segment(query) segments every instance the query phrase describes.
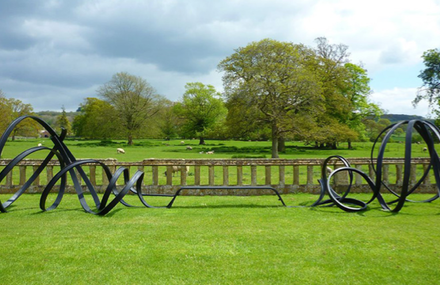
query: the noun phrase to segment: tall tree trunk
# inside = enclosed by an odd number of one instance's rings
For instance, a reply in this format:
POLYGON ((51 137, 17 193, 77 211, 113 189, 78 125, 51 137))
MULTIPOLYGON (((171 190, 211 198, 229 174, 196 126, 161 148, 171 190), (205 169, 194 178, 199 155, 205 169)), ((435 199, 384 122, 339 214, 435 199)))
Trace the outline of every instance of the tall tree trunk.
POLYGON ((273 124, 272 122, 272 158, 279 158, 278 151, 278 142, 279 136, 278 132, 275 121, 273 124))
POLYGON ((280 136, 278 139, 278 152, 285 152, 285 140, 284 136, 280 136))
POLYGON ((131 133, 128 135, 128 144, 129 146, 133 145, 133 137, 131 133))
POLYGON ((205 142, 204 137, 201 136, 199 141, 199 145, 205 145, 205 142))
POLYGON ((353 149, 351 140, 349 138, 348 143, 348 148, 349 150, 353 149))

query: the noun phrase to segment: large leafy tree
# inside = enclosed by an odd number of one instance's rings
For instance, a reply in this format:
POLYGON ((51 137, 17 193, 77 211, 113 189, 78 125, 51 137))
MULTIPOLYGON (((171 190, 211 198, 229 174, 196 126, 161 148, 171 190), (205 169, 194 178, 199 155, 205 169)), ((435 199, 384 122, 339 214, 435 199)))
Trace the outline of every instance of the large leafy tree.
POLYGON ((348 46, 341 44, 330 44, 326 38, 316 38, 317 45, 314 51, 317 59, 315 63, 315 69, 322 84, 322 89, 325 100, 325 111, 318 116, 316 123, 317 127, 305 139, 309 141, 313 141, 318 145, 322 146, 326 145, 336 148, 338 142, 345 141, 349 141, 349 148, 351 148, 351 142, 357 138, 366 138, 365 127, 361 120, 367 116, 376 115, 380 113, 379 107, 373 103, 369 102, 368 97, 371 92, 369 85, 370 80, 368 77, 367 72, 362 66, 350 63, 349 59, 348 46))
POLYGON ((228 130, 228 134, 230 138, 245 140, 266 140, 270 139, 270 133, 271 135, 270 126, 265 122, 264 114, 259 111, 258 107, 250 102, 250 98, 247 96, 242 96, 239 94, 231 94, 228 99, 225 105, 227 107, 228 111, 225 124, 228 130))
POLYGON ((317 127, 313 133, 306 140, 313 140, 318 145, 323 146, 326 144, 336 148, 337 141, 346 140, 352 140, 356 138, 356 133, 349 128, 346 123, 347 116, 353 111, 353 107, 349 99, 344 94, 344 90, 346 86, 348 75, 345 65, 348 61, 349 54, 347 46, 342 44, 330 44, 327 39, 322 37, 316 39, 317 45, 314 51, 317 59, 315 63, 315 71, 318 75, 319 79, 322 84, 322 90, 325 102, 325 111, 321 113, 317 119, 317 127))
MULTIPOLYGON (((0 97, 0 110, 1 114, 0 119, 0 132, 3 133, 10 123, 15 119, 21 116, 26 115, 34 115, 33 108, 31 104, 24 104, 21 100, 12 98, 5 98, 1 92, 0 97)), ((15 137, 19 135, 26 136, 38 136, 38 126, 36 122, 32 120, 24 120, 16 126, 11 134, 13 140, 15 140, 15 137)))
POLYGON ((186 91, 183 95, 182 101, 177 103, 174 108, 175 112, 182 118, 182 131, 187 136, 196 136, 200 139, 199 144, 205 144, 204 140, 207 133, 226 116, 227 111, 221 98, 221 94, 217 92, 212 85, 205 85, 199 82, 187 83, 185 87, 186 91))
POLYGON ((57 116, 55 125, 56 125, 60 132, 62 130, 60 129, 65 129, 68 135, 69 134, 73 131, 72 130, 71 123, 68 118, 65 109, 63 105, 61 114, 57 116))
POLYGON ((160 111, 158 115, 158 127, 162 136, 163 136, 168 140, 177 137, 179 129, 179 118, 174 109, 175 103, 165 99, 163 106, 160 111))
MULTIPOLYGON (((383 112, 378 105, 369 101, 369 96, 371 92, 371 89, 369 85, 370 79, 367 74, 367 71, 360 65, 350 63, 346 63, 345 66, 348 72, 346 84, 344 91, 344 96, 349 100, 352 105, 352 112, 348 113, 346 118, 346 122, 349 128, 357 132, 362 140, 367 140, 367 134, 365 126, 363 123, 364 118, 379 117, 383 114, 383 112)), ((351 141, 348 139, 349 147, 351 149, 351 141)))
POLYGON ((267 39, 257 42, 253 42, 245 47, 237 48, 233 54, 220 62, 218 68, 224 72, 223 81, 230 112, 234 108, 238 110, 234 102, 241 104, 244 110, 249 110, 249 112, 242 112, 244 121, 249 116, 258 120, 262 126, 267 126, 271 129, 272 147, 272 158, 278 158, 278 144, 279 138, 290 132, 297 130, 298 124, 297 119, 309 116, 320 109, 321 92, 320 85, 311 66, 314 59, 312 51, 304 46, 267 39))
POLYGON ((422 79, 424 85, 419 88, 418 93, 414 101, 413 102, 416 106, 421 100, 426 99, 429 101, 430 106, 435 108, 434 104, 437 105, 440 99, 440 49, 431 49, 425 52, 424 52, 422 56, 425 67, 425 69, 421 71, 418 77, 422 79))
POLYGON ((95 98, 89 98, 91 97, 85 99, 83 103, 80 106, 80 114, 75 117, 73 121, 73 130, 76 136, 78 136, 90 139, 108 139, 120 137, 121 123, 117 115, 115 108, 106 101, 95 98))
POLYGON ((12 116, 12 111, 8 103, 7 104, 7 99, 6 99, 2 90, 0 90, 0 114, 1 112, 0 121, 0 132, 3 133, 11 122, 12 116))
POLYGON ((153 87, 145 80, 139 77, 123 72, 121 72, 114 75, 110 81, 98 89, 98 94, 114 107, 117 113, 118 121, 122 124, 123 130, 128 140, 128 145, 133 145, 133 137, 141 135, 143 131, 148 129, 147 123, 149 119, 158 113, 160 109, 160 105, 163 101, 162 96, 158 95, 153 87))

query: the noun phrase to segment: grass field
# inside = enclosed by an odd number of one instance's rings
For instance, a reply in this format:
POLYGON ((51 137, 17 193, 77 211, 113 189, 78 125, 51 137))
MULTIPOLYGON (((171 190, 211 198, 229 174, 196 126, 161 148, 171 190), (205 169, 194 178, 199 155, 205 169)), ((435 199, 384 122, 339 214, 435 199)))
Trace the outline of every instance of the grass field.
MULTIPOLYGON (((230 141, 208 140, 206 144, 202 146, 198 145, 198 140, 186 140, 183 145, 180 140, 165 141, 161 140, 136 140, 134 146, 127 146, 126 141, 118 140, 107 142, 84 140, 66 140, 66 144, 77 159, 89 158, 100 159, 115 158, 122 162, 136 162, 151 158, 195 159, 228 158, 271 158, 271 141, 230 141), (126 154, 117 154, 115 149, 119 147, 125 148, 126 154), (199 153, 214 150, 214 155, 201 154, 199 153), (191 146, 193 150, 187 150, 186 146, 191 146)), ((340 143, 338 150, 326 149, 318 149, 300 142, 286 142, 286 152, 280 153, 280 158, 297 159, 319 158, 323 159, 333 155, 340 155, 347 158, 360 157, 370 157, 372 143, 366 142, 360 142, 354 143, 354 149, 348 150, 346 144, 340 143)), ((48 139, 31 139, 27 140, 8 141, 1 158, 12 158, 23 151, 40 143, 49 148, 54 144, 48 139)), ((404 143, 389 143, 385 153, 385 157, 404 157, 404 143)), ((424 145, 413 144, 412 157, 427 157, 428 153, 423 151, 424 145)), ((305 184, 307 170, 305 166, 300 168, 300 184, 305 184)), ((272 183, 278 183, 278 168, 274 167, 272 171, 272 183)), ((151 178, 151 168, 146 168, 145 184, 152 183, 151 178)), ((264 183, 264 169, 260 167, 258 175, 258 184, 264 183)), ((46 150, 33 155, 27 158, 34 158, 43 159, 47 154, 46 150)), ((202 169, 202 183, 208 183, 208 169, 202 169)), ((293 171, 289 168, 286 173, 286 181, 293 180, 293 171)), ((193 183, 194 178, 193 169, 189 170, 188 183, 193 183)), ((236 172, 230 167, 230 181, 234 181, 236 172)), ((393 167, 389 172, 390 179, 395 179, 395 170, 393 167)), ((100 183, 102 168, 97 168, 98 183, 100 183)), ((16 184, 19 180, 18 171, 15 171, 13 179, 16 184)), ((165 175, 159 175, 160 183, 164 184, 166 179, 165 175)), ((173 178, 173 184, 178 184, 180 180, 178 175, 173 178)), ((315 173, 316 179, 320 178, 320 169, 316 168, 315 173)), ((47 183, 44 174, 41 178, 41 183, 47 183)), ((249 178, 250 173, 245 172, 244 180, 249 178)), ((32 169, 28 167, 28 177, 32 174, 32 169)), ((159 170, 161 174, 165 172, 165 167, 159 170)), ((217 178, 218 183, 221 183, 221 179, 217 178)), ((216 173, 222 173, 220 168, 216 173)), ((422 173, 422 167, 418 171, 422 173)))
MULTIPOLYGON (((127 208, 120 205, 106 217, 100 217, 84 214, 75 195, 67 195, 57 210, 42 213, 38 207, 39 196, 28 194, 23 197, 5 214, 0 214, 1 237, 0 279, 2 284, 361 284, 439 284, 440 232, 439 222, 440 206, 439 201, 428 204, 407 204, 401 212, 396 215, 379 210, 377 204, 373 203, 370 210, 359 214, 342 212, 338 209, 325 207, 313 208, 306 207, 286 208, 279 205, 274 196, 246 197, 180 197, 172 209, 127 208)), ((306 194, 284 195, 287 204, 298 206, 310 205, 317 197, 306 194)), ((367 200, 367 195, 357 196, 367 200)), ((128 197, 136 204, 135 197, 128 197)), ((3 202, 6 195, 0 195, 3 202)))
MULTIPOLYGON (((440 201, 427 204, 407 204, 398 215, 381 211, 375 201, 367 212, 359 213, 346 213, 335 207, 309 208, 318 196, 307 194, 283 195, 286 204, 296 206, 292 208, 282 207, 274 196, 230 196, 178 197, 172 209, 148 209, 141 207, 129 208, 119 205, 104 218, 84 213, 75 195, 66 195, 58 209, 43 213, 39 208, 39 195, 25 194, 9 209, 9 213, 0 214, 0 226, 2 230, 0 264, 0 280, 3 284, 311 284, 437 284, 440 280, 440 230, 438 226, 440 211, 440 201)), ((104 144, 98 141, 66 141, 69 148, 77 158, 116 158, 121 161, 139 161, 145 158, 195 158, 270 157, 270 142, 248 142, 208 141, 206 146, 198 146, 196 141, 189 141, 182 145, 177 141, 143 140, 128 148, 122 140, 104 144), (126 155, 116 155, 116 147, 124 147, 126 155), (213 149, 216 154, 209 156, 198 153, 213 149), (185 145, 192 145, 193 151, 187 151, 185 145)), ((357 143, 354 150, 347 150, 343 144, 338 150, 317 150, 298 143, 288 142, 287 152, 280 154, 281 158, 322 158, 336 154, 348 157, 369 157, 371 143, 357 143)), ((50 141, 26 140, 9 142, 3 152, 3 158, 11 158, 20 152, 41 142, 50 147, 50 141)), ((390 144, 387 156, 400 158, 403 154, 403 144, 390 144)), ((414 156, 427 156, 420 145, 414 145, 414 156)), ((169 202, 156 197, 152 204, 163 205, 169 202)), ((133 195, 126 199, 136 205, 140 204, 133 195)), ((353 194, 365 201, 370 197, 366 194, 353 194)), ((0 201, 5 202, 11 195, 0 194, 0 201)), ((415 200, 431 197, 418 194, 415 200)), ((41 153, 33 157, 42 158, 46 155, 41 153)))
MULTIPOLYGON (((115 158, 121 161, 139 161, 150 158, 173 158, 196 159, 223 158, 271 158, 271 142, 267 141, 229 141, 207 140, 205 145, 202 146, 198 145, 198 140, 187 140, 182 145, 180 140, 162 141, 164 140, 136 140, 134 146, 127 146, 126 141, 121 141, 115 140, 111 142, 72 140, 65 140, 66 144, 77 159, 86 158, 102 159, 109 158, 115 158), (115 149, 120 147, 124 148, 127 154, 117 154, 115 149), (214 155, 199 154, 204 152, 214 150, 214 155), (193 150, 187 150, 185 146, 191 146, 193 150)), ((326 149, 318 149, 300 142, 286 142, 286 152, 280 153, 280 158, 298 159, 311 158, 325 158, 331 155, 340 155, 348 158, 353 157, 370 157, 372 143, 366 142, 362 142, 354 143, 354 149, 348 151, 346 143, 340 143, 338 150, 326 149)), ((26 140, 9 141, 6 146, 2 154, 2 158, 12 158, 26 149, 33 147, 40 143, 48 147, 54 146, 49 139, 30 139, 26 140)), ((386 152, 386 157, 402 157, 404 154, 404 144, 400 143, 389 143, 386 152)), ((428 152, 423 152, 423 145, 413 144, 413 157, 424 157, 428 156, 428 152)), ((31 158, 44 158, 46 153, 41 152, 33 155, 31 158)))

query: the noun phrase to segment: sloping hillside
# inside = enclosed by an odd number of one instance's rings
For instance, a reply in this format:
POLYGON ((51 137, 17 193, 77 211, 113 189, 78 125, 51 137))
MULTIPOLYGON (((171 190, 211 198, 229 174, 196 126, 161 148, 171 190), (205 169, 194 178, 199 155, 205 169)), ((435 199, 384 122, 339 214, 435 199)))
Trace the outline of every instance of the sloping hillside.
MULTIPOLYGON (((56 121, 56 119, 60 114, 61 116, 61 112, 53 111, 41 111, 35 113, 36 115, 45 121, 50 125, 53 126, 56 121)), ((77 114, 80 114, 77 112, 66 112, 66 114, 70 122, 72 122, 74 118, 77 114)))
POLYGON ((414 115, 396 114, 385 114, 381 116, 381 118, 390 120, 391 123, 395 123, 401 121, 418 119, 423 120, 427 119, 421 116, 414 115))

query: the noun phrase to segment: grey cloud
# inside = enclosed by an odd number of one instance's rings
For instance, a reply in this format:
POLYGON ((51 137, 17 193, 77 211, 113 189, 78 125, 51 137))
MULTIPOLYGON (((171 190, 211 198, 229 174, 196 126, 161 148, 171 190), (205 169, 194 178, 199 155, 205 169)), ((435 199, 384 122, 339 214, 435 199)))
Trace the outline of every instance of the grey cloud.
MULTIPOLYGON (((115 72, 125 71, 146 79, 163 95, 175 101, 181 94, 185 83, 200 80, 208 84, 221 81, 221 75, 215 72, 217 64, 237 48, 265 38, 314 45, 313 39, 324 35, 334 43, 343 43, 355 48, 351 55, 363 55, 358 60, 366 63, 366 68, 370 69, 372 64, 400 63, 406 57, 399 45, 391 46, 379 55, 379 51, 384 49, 383 37, 391 37, 390 42, 398 42, 395 35, 378 37, 376 29, 370 29, 370 25, 362 25, 362 32, 358 29, 357 22, 338 22, 338 27, 331 21, 322 20, 327 14, 318 14, 319 18, 310 18, 321 1, 257 0, 231 0, 217 1, 195 0, 153 0, 143 1, 71 0, 38 1, 26 0, 2 0, 0 4, 0 79, 0 87, 7 96, 26 99, 37 109, 59 109, 63 102, 67 109, 75 109, 86 96, 96 96, 96 88, 109 80, 115 72), (334 37, 320 33, 329 29, 335 33, 334 37), (352 35, 353 30, 361 36, 352 35)), ((351 10, 339 10, 338 17, 350 16, 351 10)))
POLYGON ((400 46, 393 46, 388 48, 380 53, 379 61, 382 63, 387 64, 397 64, 402 62, 405 61, 405 54, 400 46))

